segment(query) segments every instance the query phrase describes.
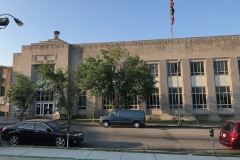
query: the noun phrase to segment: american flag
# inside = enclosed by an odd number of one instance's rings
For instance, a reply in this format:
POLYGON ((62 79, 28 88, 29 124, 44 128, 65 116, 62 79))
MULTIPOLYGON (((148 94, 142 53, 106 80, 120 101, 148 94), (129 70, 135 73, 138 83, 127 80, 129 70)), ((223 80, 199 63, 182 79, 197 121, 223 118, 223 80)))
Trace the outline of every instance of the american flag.
POLYGON ((171 25, 173 25, 175 20, 174 15, 175 10, 174 9, 174 4, 173 0, 170 0, 170 7, 171 21, 171 25))

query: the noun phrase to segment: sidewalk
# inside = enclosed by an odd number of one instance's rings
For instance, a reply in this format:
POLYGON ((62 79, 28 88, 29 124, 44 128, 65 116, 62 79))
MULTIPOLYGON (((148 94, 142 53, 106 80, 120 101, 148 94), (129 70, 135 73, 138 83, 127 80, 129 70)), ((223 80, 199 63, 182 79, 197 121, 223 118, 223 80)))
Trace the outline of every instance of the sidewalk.
POLYGON ((99 151, 89 150, 73 150, 65 148, 58 149, 54 148, 44 148, 22 147, 18 147, 0 146, 0 159, 3 160, 31 160, 29 159, 38 160, 53 160, 57 159, 74 160, 88 159, 95 160, 239 160, 240 158, 240 157, 227 157, 205 156, 200 156, 188 154, 172 154, 150 153, 128 152, 99 151))

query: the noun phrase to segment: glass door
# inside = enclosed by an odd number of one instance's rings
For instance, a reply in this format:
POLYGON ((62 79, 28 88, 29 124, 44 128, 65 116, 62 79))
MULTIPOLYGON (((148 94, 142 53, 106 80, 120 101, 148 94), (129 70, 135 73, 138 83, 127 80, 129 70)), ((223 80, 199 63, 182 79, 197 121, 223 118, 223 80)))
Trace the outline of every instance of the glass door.
POLYGON ((51 115, 53 114, 53 103, 37 103, 36 108, 36 115, 42 116, 51 115))

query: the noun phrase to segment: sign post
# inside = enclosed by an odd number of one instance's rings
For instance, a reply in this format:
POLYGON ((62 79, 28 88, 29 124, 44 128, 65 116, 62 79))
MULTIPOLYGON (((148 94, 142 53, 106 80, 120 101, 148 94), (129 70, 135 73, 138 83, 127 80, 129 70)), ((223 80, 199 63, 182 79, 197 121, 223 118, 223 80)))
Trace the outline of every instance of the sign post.
POLYGON ((214 131, 211 127, 209 131, 210 134, 212 147, 212 157, 214 154, 214 143, 213 139, 214 135, 214 131))

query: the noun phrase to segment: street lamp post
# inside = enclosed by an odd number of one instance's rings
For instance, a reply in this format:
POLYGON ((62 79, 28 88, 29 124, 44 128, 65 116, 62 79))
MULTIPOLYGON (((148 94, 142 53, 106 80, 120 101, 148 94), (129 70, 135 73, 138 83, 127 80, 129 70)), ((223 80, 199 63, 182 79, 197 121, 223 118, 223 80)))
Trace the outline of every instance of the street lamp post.
POLYGON ((178 126, 182 126, 181 120, 180 105, 180 96, 179 81, 179 65, 181 61, 182 60, 178 60, 177 63, 177 79, 178 93, 178 126))
MULTIPOLYGON (((4 28, 0 28, 1 29, 5 29, 6 27, 9 23, 9 19, 6 17, 4 18, 0 18, 0 26, 4 26, 4 28)), ((0 14, 0 16, 8 16, 12 17, 18 26, 22 26, 23 24, 24 23, 10 14, 0 14)))

